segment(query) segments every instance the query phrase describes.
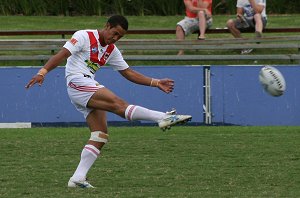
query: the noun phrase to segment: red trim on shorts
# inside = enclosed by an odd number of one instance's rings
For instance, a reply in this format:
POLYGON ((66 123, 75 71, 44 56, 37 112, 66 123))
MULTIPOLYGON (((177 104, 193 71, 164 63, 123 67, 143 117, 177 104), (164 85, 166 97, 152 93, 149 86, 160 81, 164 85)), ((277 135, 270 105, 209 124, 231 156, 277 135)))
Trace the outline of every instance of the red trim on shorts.
POLYGON ((78 86, 71 82, 67 85, 70 85, 68 86, 79 91, 86 92, 95 92, 100 88, 96 86, 97 87, 91 86, 78 86))

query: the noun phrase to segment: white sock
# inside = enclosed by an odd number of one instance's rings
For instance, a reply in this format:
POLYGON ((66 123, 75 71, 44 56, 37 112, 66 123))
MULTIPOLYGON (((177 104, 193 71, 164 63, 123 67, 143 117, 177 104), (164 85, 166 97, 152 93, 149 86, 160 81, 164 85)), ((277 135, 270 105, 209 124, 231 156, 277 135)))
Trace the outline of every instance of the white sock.
POLYGON ((72 177, 73 180, 77 181, 81 180, 85 180, 86 178, 87 173, 97 158, 100 154, 100 150, 98 150, 95 146, 88 144, 87 146, 86 144, 82 151, 81 155, 81 159, 79 164, 77 168, 72 177))
POLYGON ((129 120, 144 120, 158 122, 163 119, 166 114, 166 113, 161 112, 157 111, 150 110, 146 108, 139 106, 133 105, 129 105, 126 109, 125 114, 125 118, 129 120))

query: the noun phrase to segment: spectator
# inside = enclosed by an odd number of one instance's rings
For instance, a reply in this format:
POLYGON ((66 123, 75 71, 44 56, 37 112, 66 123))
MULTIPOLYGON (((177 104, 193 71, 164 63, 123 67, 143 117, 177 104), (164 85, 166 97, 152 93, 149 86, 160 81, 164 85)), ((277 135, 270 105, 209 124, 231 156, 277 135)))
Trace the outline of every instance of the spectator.
MULTIPOLYGON (((200 40, 204 40, 205 38, 205 33, 206 29, 211 27, 212 23, 212 0, 184 0, 184 2, 186 9, 186 14, 185 18, 177 23, 176 32, 176 38, 179 40, 184 40, 186 35, 187 36, 196 31, 200 31, 200 33, 198 39, 200 40)), ((180 50, 177 55, 181 55, 184 54, 184 50, 180 50)))
MULTIPOLYGON (((227 26, 230 31, 235 38, 241 38, 241 30, 252 29, 250 30, 255 30, 256 39, 257 38, 261 38, 263 30, 266 26, 267 22, 266 9, 266 0, 238 0, 236 5, 237 9, 237 18, 235 19, 229 19, 227 22, 227 26)), ((252 53, 250 52, 254 49, 245 49, 241 51, 241 54, 245 54, 252 53)))

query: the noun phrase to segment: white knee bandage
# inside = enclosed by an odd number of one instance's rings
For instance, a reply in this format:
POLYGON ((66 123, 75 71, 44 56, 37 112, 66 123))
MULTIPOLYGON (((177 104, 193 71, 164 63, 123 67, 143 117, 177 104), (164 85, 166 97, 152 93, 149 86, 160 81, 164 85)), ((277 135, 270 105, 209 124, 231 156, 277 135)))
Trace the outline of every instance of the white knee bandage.
POLYGON ((108 134, 105 133, 100 131, 93 131, 95 132, 91 132, 91 136, 89 140, 95 141, 96 142, 100 142, 107 143, 108 139, 108 134))

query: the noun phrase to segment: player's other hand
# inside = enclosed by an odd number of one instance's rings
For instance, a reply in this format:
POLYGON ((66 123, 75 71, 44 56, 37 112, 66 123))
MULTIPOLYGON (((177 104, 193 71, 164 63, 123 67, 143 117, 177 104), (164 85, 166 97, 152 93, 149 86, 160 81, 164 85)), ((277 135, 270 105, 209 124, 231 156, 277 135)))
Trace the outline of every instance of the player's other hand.
POLYGON ((168 78, 164 79, 160 79, 158 84, 158 88, 166 93, 171 93, 173 91, 174 87, 174 80, 170 79, 166 79, 168 78))
POLYGON ((27 89, 31 87, 35 84, 36 84, 37 82, 40 87, 44 81, 44 76, 38 74, 32 77, 32 78, 25 87, 27 89))

